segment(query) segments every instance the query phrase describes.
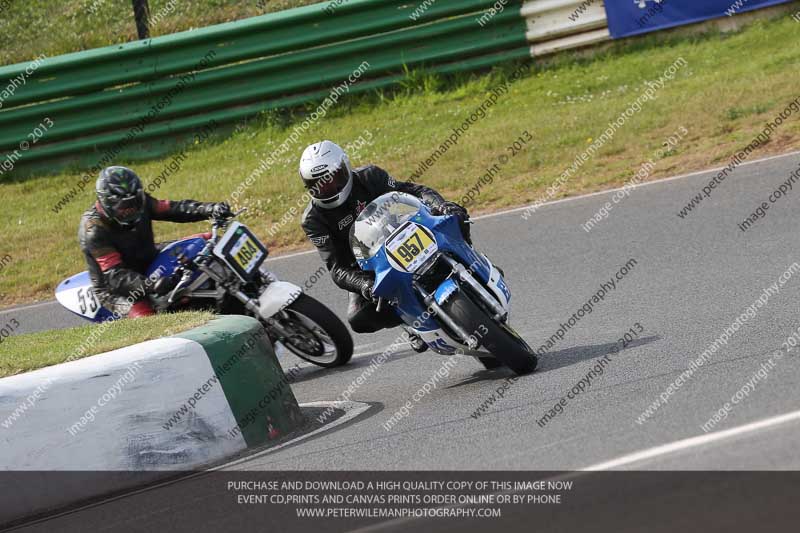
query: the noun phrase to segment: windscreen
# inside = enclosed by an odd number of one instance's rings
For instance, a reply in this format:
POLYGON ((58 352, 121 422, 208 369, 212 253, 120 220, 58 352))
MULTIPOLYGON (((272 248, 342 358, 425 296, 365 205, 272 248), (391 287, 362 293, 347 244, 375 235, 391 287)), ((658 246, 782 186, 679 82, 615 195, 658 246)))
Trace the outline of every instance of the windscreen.
POLYGON ((388 237, 402 224, 417 214, 422 207, 422 203, 417 198, 403 193, 393 192, 382 195, 374 200, 364 208, 351 228, 350 243, 356 259, 367 259, 375 255, 388 237))

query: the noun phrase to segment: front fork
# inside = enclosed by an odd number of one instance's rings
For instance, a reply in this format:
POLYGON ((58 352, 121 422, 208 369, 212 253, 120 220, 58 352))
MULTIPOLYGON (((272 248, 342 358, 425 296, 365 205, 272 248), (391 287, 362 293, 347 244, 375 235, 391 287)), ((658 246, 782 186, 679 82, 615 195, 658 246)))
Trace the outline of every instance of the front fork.
MULTIPOLYGON (((448 264, 461 282, 469 286, 483 303, 494 313, 493 319, 499 322, 505 322, 508 317, 508 312, 492 294, 479 282, 473 276, 471 271, 467 269, 460 263, 443 254, 439 257, 448 264)), ((423 298, 424 302, 436 315, 459 339, 462 343, 466 345, 472 350, 476 350, 479 346, 478 340, 453 319, 442 307, 437 300, 436 295, 429 293, 417 282, 413 280, 412 285, 423 298)))
POLYGON ((472 272, 468 270, 460 263, 445 255, 442 255, 442 259, 449 264, 462 282, 464 282, 471 287, 482 301, 485 304, 494 312, 493 318, 497 321, 502 322, 506 321, 508 314, 507 310, 500 304, 495 297, 491 295, 487 289, 473 277, 472 272))
POLYGON ((290 337, 291 333, 283 327, 275 317, 280 315, 284 312, 281 310, 270 316, 265 317, 262 313, 261 306, 258 300, 249 297, 243 292, 239 290, 231 290, 230 293, 244 305, 255 317, 264 322, 268 329, 277 333, 277 340, 285 339, 290 337))
POLYGON ((414 280, 413 286, 422 296, 427 307, 432 310, 441 321, 459 337, 460 342, 466 345, 472 350, 476 350, 479 346, 477 339, 471 335, 446 313, 442 307, 438 303, 434 295, 428 292, 414 280))

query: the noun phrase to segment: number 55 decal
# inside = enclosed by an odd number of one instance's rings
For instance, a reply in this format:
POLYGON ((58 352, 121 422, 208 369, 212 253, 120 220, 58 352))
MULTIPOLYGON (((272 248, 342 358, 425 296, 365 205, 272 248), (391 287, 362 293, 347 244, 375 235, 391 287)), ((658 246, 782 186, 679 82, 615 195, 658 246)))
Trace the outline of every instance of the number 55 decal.
POLYGON ((77 296, 79 304, 80 314, 93 318, 97 313, 100 307, 99 303, 92 289, 90 288, 82 288, 77 291, 77 296))

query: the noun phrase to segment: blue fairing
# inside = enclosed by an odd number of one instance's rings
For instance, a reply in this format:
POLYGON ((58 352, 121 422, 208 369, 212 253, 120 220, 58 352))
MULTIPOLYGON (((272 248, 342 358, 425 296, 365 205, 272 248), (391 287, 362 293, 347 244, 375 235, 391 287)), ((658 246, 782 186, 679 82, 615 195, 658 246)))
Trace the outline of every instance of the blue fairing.
MULTIPOLYGON (((148 278, 158 271, 162 273, 160 277, 171 274, 175 269, 178 263, 177 256, 182 253, 190 259, 197 256, 205 246, 206 241, 201 237, 191 237, 170 244, 163 248, 146 272, 148 278)), ((77 289, 84 289, 88 291, 92 286, 88 271, 84 271, 69 278, 60 283, 56 289, 56 296, 60 302, 62 297, 77 289)), ((94 317, 86 316, 63 302, 61 302, 67 309, 82 318, 96 322, 103 322, 113 317, 113 312, 101 306, 94 317)))
POLYGON ((177 257, 181 254, 185 255, 190 260, 196 257, 202 250, 207 242, 201 237, 191 237, 189 238, 174 242, 164 247, 146 272, 147 277, 162 269, 163 275, 171 274, 175 269, 178 263, 177 257))
MULTIPOLYGON (((434 319, 428 318, 424 320, 426 308, 415 292, 412 285, 413 274, 392 268, 387 257, 385 247, 381 247, 379 251, 371 258, 357 261, 362 269, 375 272, 375 284, 373 288, 373 295, 391 300, 396 300, 400 303, 395 308, 405 323, 411 325, 421 331, 434 331, 441 328, 434 319)), ((492 266, 463 240, 457 217, 451 215, 443 216, 432 216, 427 208, 423 208, 409 220, 431 230, 435 237, 440 253, 446 253, 473 271, 478 279, 488 284, 492 266)))

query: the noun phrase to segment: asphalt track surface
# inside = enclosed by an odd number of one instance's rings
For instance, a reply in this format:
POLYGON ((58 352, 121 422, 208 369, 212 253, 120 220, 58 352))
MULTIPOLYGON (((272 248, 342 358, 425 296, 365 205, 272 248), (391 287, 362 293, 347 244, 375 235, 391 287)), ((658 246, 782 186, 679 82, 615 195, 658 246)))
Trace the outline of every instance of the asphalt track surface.
MULTIPOLYGON (((795 416, 768 420, 799 409, 800 350, 785 355, 713 431, 727 433, 710 439, 700 427, 744 386, 799 325, 800 271, 785 283, 752 318, 642 425, 635 419, 742 313, 796 261, 800 263, 798 224, 798 189, 772 204, 765 217, 744 233, 736 226, 800 166, 800 152, 748 163, 737 169, 683 220, 676 214, 717 172, 711 171, 645 184, 615 206, 607 218, 588 233, 580 226, 613 195, 612 191, 550 203, 524 221, 519 210, 479 218, 473 230, 475 244, 505 270, 512 295, 512 323, 533 347, 544 342, 632 257, 637 265, 541 359, 538 371, 511 384, 503 397, 476 420, 471 415, 511 374, 505 370, 485 371, 474 359, 460 359, 436 388, 416 402, 412 398, 446 361, 446 357, 402 349, 372 373, 349 399, 372 406, 355 420, 299 443, 228 467, 237 470, 570 470, 591 467, 646 470, 800 470, 800 457, 795 444, 800 436, 800 420, 795 416), (535 423, 606 355, 611 358, 603 374, 543 428, 535 423), (617 339, 638 322, 644 329, 640 339, 616 354, 617 339), (414 407, 388 432, 382 425, 410 399, 414 407), (657 447, 700 436, 704 437, 666 448, 657 447)), ((397 330, 356 336, 357 354, 347 367, 329 370, 306 366, 292 387, 299 402, 335 401, 397 335, 397 330)), ((51 303, 9 311, 25 326, 65 327, 75 322, 51 303)), ((282 278, 302 284, 320 265, 315 253, 272 259, 269 266, 282 278)), ((325 278, 308 291, 343 316, 346 297, 325 278)), ((286 354, 282 362, 287 369, 300 361, 286 354)))

